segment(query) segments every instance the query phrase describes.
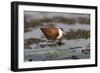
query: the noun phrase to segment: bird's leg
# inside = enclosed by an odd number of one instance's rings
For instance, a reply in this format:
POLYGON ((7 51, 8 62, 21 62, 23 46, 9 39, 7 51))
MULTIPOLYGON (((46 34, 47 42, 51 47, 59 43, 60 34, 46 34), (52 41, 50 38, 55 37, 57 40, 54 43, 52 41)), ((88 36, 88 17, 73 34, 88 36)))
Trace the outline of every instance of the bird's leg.
POLYGON ((47 42, 47 46, 49 46, 49 39, 47 42))
POLYGON ((55 40, 54 42, 55 46, 59 46, 57 43, 58 40, 55 40))
POLYGON ((59 38, 59 43, 62 44, 61 38, 60 40, 59 38))
POLYGON ((57 41, 57 45, 61 46, 62 45, 62 41, 60 39, 57 41))

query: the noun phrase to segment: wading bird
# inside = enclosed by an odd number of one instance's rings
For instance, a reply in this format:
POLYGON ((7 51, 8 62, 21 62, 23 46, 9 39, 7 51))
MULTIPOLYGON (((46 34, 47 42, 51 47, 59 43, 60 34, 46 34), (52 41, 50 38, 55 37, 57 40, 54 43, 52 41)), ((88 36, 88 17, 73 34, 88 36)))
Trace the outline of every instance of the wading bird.
POLYGON ((43 32, 45 36, 48 40, 47 44, 47 46, 50 41, 51 40, 55 42, 56 44, 60 45, 61 43, 61 39, 63 36, 63 29, 62 28, 50 27, 43 27, 45 28, 40 28, 42 32, 43 32))

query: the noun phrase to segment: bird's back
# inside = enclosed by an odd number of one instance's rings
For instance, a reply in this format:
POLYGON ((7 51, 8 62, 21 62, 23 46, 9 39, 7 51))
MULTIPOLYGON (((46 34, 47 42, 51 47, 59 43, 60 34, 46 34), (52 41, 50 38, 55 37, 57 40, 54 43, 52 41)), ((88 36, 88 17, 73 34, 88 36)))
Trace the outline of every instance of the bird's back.
POLYGON ((40 28, 41 30, 47 38, 47 39, 56 40, 58 35, 59 35, 58 30, 57 28, 53 27, 48 27, 46 28, 40 28))

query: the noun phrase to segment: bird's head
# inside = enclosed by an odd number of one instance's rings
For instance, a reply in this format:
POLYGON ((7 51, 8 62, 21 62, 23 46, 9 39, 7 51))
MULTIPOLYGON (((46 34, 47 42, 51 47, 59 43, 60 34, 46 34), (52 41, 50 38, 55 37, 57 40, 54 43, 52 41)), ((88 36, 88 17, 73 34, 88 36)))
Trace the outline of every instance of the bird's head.
POLYGON ((64 31, 63 28, 59 28, 63 31, 64 31))
POLYGON ((65 34, 66 31, 65 32, 63 28, 59 28, 63 31, 63 35, 66 35, 66 32, 65 34))

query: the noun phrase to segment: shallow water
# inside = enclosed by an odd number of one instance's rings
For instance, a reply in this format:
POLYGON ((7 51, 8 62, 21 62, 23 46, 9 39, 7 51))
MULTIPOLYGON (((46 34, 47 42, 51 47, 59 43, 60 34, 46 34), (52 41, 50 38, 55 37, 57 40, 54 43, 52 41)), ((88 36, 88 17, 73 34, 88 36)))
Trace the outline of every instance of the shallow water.
MULTIPOLYGON (((90 49, 90 40, 89 38, 87 39, 72 39, 68 40, 64 39, 62 41, 64 44, 60 46, 53 46, 49 47, 51 46, 46 46, 42 47, 39 45, 46 45, 47 43, 46 41, 38 43, 38 44, 33 43, 32 45, 29 46, 33 49, 31 49, 25 48, 24 53, 24 61, 30 61, 28 60, 37 61, 44 61, 53 60, 57 60, 72 59, 88 59, 90 58, 90 54, 89 52, 87 53, 83 53, 82 50, 89 49, 90 49)), ((80 29, 85 30, 90 30, 90 26, 88 25, 83 24, 83 25, 78 24, 72 25, 68 25, 60 23, 61 24, 55 23, 55 26, 58 27, 63 28, 65 32, 67 32, 71 30, 69 29, 76 30, 80 29)), ((41 36, 43 36, 43 34, 40 29, 41 26, 37 27, 32 29, 34 30, 27 32, 25 32, 24 39, 35 38, 43 39, 46 40, 46 38, 41 36)))
MULTIPOLYGON (((90 39, 89 41, 89 39, 85 40, 87 39, 78 39, 76 40, 63 40, 63 41, 65 44, 61 46, 51 47, 47 46, 43 47, 43 48, 35 44, 32 45, 32 49, 25 49, 24 52, 24 59, 25 57, 24 61, 30 61, 28 60, 32 59, 32 61, 40 61, 55 60, 70 59, 72 59, 74 58, 70 56, 76 56, 77 59, 86 59, 90 58, 90 53, 86 54, 82 53, 81 50, 84 50, 88 48, 90 49, 89 44, 90 39), (55 54, 56 53, 58 54, 55 54)), ((42 44, 47 44, 45 43, 39 43, 42 44)))

